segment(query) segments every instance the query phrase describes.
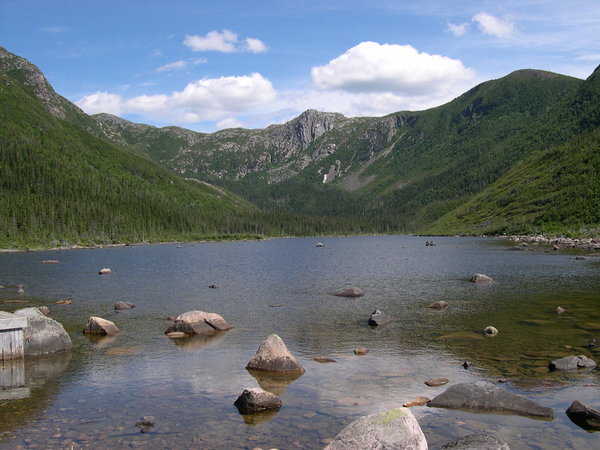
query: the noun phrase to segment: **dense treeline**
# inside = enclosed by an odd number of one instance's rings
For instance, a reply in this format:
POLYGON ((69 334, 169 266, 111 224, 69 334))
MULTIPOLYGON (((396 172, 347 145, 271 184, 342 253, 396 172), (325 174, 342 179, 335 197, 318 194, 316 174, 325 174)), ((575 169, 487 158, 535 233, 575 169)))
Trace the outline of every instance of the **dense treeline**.
POLYGON ((222 190, 200 183, 183 180, 152 162, 91 135, 79 127, 50 115, 38 101, 23 91, 9 79, 2 77, 0 81, 0 186, 0 248, 20 248, 32 246, 81 245, 151 241, 319 234, 341 232, 365 232, 369 230, 355 221, 323 217, 300 217, 288 212, 262 212, 249 203, 222 190))

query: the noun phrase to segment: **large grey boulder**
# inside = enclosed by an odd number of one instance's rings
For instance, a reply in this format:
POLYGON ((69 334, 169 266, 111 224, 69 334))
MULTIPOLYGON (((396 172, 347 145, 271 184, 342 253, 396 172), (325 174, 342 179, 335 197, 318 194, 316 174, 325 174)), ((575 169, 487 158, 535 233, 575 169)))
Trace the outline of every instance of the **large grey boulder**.
POLYGON ((464 409, 485 412, 495 412, 551 419, 554 416, 552 408, 544 407, 524 397, 497 386, 489 382, 481 381, 462 383, 449 387, 446 391, 432 399, 427 406, 455 409, 464 409))
POLYGON ((205 322, 188 323, 184 322, 175 322, 170 325, 164 333, 164 334, 169 335, 173 333, 184 333, 189 336, 198 335, 212 335, 218 333, 215 329, 205 322))
POLYGON ((261 370, 282 373, 296 373, 303 374, 305 370, 295 357, 289 351, 279 336, 275 334, 271 334, 266 340, 262 342, 256 354, 248 363, 246 368, 252 370, 261 370))
POLYGON ((46 354, 62 351, 71 350, 72 346, 71 338, 65 330, 62 324, 44 315, 38 308, 30 307, 15 311, 14 314, 18 316, 27 318, 27 326, 23 329, 24 347, 24 352, 25 356, 32 356, 46 354))
POLYGON ((211 313, 200 311, 189 311, 180 315, 176 318, 176 322, 181 322, 189 324, 195 324, 204 322, 210 326, 214 329, 218 331, 224 331, 229 330, 234 327, 227 323, 221 315, 215 313, 211 313))
POLYGON ((596 366, 595 361, 583 355, 577 356, 568 356, 549 362, 549 370, 573 370, 581 368, 592 368, 596 366))
POLYGON ((596 410, 589 406, 579 401, 574 401, 566 411, 567 415, 572 422, 587 430, 600 430, 600 411, 596 410))
POLYGON ((345 428, 326 446, 325 450, 359 449, 363 450, 372 449, 399 449, 426 450, 428 446, 424 435, 417 421, 409 409, 403 407, 381 413, 362 417, 353 422, 345 428))
POLYGON ((108 320, 98 317, 92 316, 88 320, 84 326, 83 331, 84 334, 100 335, 107 336, 113 336, 119 333, 119 328, 112 322, 108 320))
POLYGON ((279 408, 283 405, 281 399, 276 395, 259 388, 246 388, 234 403, 234 404, 242 414, 246 414, 271 409, 279 408))
POLYGON ((478 434, 471 434, 442 446, 442 449, 479 450, 510 450, 509 444, 490 433, 480 433, 478 434))

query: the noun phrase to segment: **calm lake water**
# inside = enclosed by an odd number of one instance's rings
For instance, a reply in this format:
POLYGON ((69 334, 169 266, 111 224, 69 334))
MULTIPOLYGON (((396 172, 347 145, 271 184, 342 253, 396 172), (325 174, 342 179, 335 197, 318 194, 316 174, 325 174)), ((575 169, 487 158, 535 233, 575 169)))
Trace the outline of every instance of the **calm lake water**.
POLYGON ((412 408, 432 449, 470 433, 487 430, 506 440, 512 448, 598 448, 600 433, 590 433, 572 424, 563 411, 576 399, 600 409, 600 371, 548 372, 548 361, 571 354, 584 354, 600 362, 600 350, 586 348, 590 337, 600 338, 600 256, 576 260, 572 253, 517 250, 507 241, 477 238, 437 238, 435 247, 425 247, 426 238, 404 236, 321 238, 326 247, 317 248, 315 238, 279 239, 257 242, 170 244, 94 249, 0 254, 0 300, 27 299, 28 305, 0 304, 7 312, 23 306, 49 305, 52 318, 62 322, 75 344, 72 353, 25 360, 26 385, 9 400, 0 392, 0 446, 32 448, 321 448, 345 426, 361 416, 395 408, 419 394, 432 398, 452 384, 480 379, 491 381, 506 380, 502 386, 555 410, 555 420, 543 421, 508 415, 483 414, 423 407, 412 408), (297 379, 255 377, 244 369, 262 341, 273 332, 279 335, 307 371, 297 379), (220 313, 235 329, 215 336, 172 341, 163 334, 170 323, 164 319, 191 310, 220 313), (244 388, 259 386, 278 394, 284 405, 278 412, 242 417, 232 404, 244 388), (100 316, 114 322, 122 331, 113 338, 89 339, 80 332, 89 316, 100 316), (394 324, 375 330, 366 323, 375 308, 397 319, 394 324), (329 294, 355 285, 367 293, 361 298, 340 298, 329 294), (498 281, 491 285, 476 285, 467 281, 474 272, 486 273, 498 281), (143 416, 155 416, 155 427, 143 434, 134 425, 143 416), (432 388, 423 383, 431 377, 448 377, 449 385, 432 388), (114 311, 115 301, 133 301, 138 307, 119 313, 114 311), (451 305, 444 311, 428 310, 427 305, 442 299, 451 305), (490 324, 500 330, 496 338, 483 337, 482 330, 490 324), (356 357, 352 350, 359 345, 369 348, 369 354, 356 357), (337 362, 324 364, 312 360, 319 355, 334 358, 337 362), (25 285, 26 296, 16 295, 17 284, 25 285), (71 298, 71 305, 54 305, 54 301, 71 298), (59 259, 59 265, 39 264, 46 259, 59 259), (96 273, 105 266, 114 273, 102 276, 96 273), (466 359, 474 364, 466 371, 461 365, 466 359), (554 309, 560 305, 567 311, 559 316, 554 309))

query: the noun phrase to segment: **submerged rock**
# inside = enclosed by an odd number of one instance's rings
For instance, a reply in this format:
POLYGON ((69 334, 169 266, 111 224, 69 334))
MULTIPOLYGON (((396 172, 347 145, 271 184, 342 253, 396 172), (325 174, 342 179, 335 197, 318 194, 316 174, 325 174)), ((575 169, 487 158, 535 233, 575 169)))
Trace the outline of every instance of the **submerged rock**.
POLYGON ((266 340, 262 342, 256 354, 248 363, 246 368, 253 370, 261 370, 282 373, 298 373, 303 374, 305 370, 295 357, 289 351, 279 336, 275 334, 271 334, 266 340))
POLYGON ((360 289, 356 287, 352 287, 343 291, 335 293, 332 295, 343 297, 359 297, 364 295, 364 292, 360 289))
POLYGON ((436 309, 444 309, 449 306, 447 302, 445 301, 437 301, 433 303, 432 303, 427 306, 427 308, 436 309))
POLYGON ((443 393, 437 396, 427 405, 431 407, 438 407, 454 409, 465 409, 486 412, 492 412, 505 413, 551 419, 554 415, 551 408, 544 407, 522 396, 513 393, 488 382, 482 381, 477 381, 457 384, 450 387, 443 393))
POLYGON ((409 409, 403 407, 389 411, 359 418, 346 427, 326 446, 324 450, 359 449, 403 449, 426 450, 428 446, 424 435, 417 421, 409 409))
POLYGON ((583 403, 575 400, 566 411, 567 415, 572 422, 587 430, 600 430, 600 412, 583 403))
POLYGON ((246 388, 234 403, 234 404, 242 414, 246 414, 271 409, 281 408, 282 404, 281 399, 276 395, 259 388, 246 388))
POLYGON ((550 362, 548 366, 550 370, 572 370, 582 368, 592 368, 596 366, 596 362, 593 360, 583 355, 577 356, 569 356, 561 358, 557 360, 550 362))
POLYGON ((14 315, 27 318, 27 325, 23 330, 24 352, 24 356, 33 356, 71 350, 72 346, 72 342, 70 336, 65 330, 62 324, 46 316, 38 308, 33 307, 15 310, 14 315))
POLYGON ((144 433, 148 432, 152 428, 153 428, 155 424, 155 420, 154 416, 143 416, 136 422, 135 426, 139 428, 140 428, 140 432, 144 433))
POLYGON ((116 326, 113 322, 99 317, 92 316, 84 326, 83 333, 88 334, 103 335, 107 335, 112 336, 118 334, 120 330, 116 326))
POLYGON ((476 273, 471 277, 470 282, 471 282, 479 284, 486 283, 490 283, 495 281, 490 277, 484 274, 476 273))
POLYGON ((444 385, 448 383, 450 381, 446 378, 433 378, 426 381, 425 382, 426 385, 432 387, 436 387, 444 385))
POLYGON ((510 450, 509 444, 490 433, 480 433, 478 434, 471 434, 442 446, 442 449, 479 450, 510 450))
POLYGON ((371 326, 381 326, 386 325, 393 322, 394 320, 393 318, 387 315, 379 310, 375 310, 371 315, 367 323, 371 326))

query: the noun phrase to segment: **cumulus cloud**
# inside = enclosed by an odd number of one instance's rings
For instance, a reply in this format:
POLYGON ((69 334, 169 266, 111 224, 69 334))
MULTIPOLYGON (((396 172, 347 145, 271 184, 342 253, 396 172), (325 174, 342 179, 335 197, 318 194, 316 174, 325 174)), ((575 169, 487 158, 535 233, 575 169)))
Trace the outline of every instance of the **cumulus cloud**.
POLYGON ((434 96, 448 91, 453 85, 474 78, 474 72, 463 65, 461 61, 438 55, 433 55, 419 52, 410 45, 401 45, 381 44, 374 42, 362 42, 323 66, 313 67, 311 73, 315 86, 323 90, 340 90, 357 93, 389 93, 399 96, 409 97, 425 95, 434 96))
POLYGON ((256 72, 250 75, 200 79, 188 84, 183 90, 174 92, 169 95, 145 95, 124 99, 120 95, 99 92, 86 96, 76 102, 84 111, 91 114, 101 112, 106 112, 114 114, 140 114, 152 119, 166 122, 171 121, 177 123, 191 123, 203 121, 216 121, 225 119, 264 103, 272 102, 276 97, 276 92, 269 80, 256 72))
POLYGON ((472 17, 472 21, 477 24, 478 28, 485 34, 491 35, 500 38, 508 38, 516 33, 515 25, 510 20, 499 18, 485 12, 481 12, 472 17))
POLYGON ((247 38, 244 40, 240 40, 237 34, 229 30, 220 31, 209 31, 206 36, 190 35, 186 35, 183 42, 187 46, 193 51, 216 51, 226 53, 231 53, 239 51, 249 51, 255 53, 265 52, 267 48, 263 42, 255 38, 247 38))
POLYGON ((229 117, 222 120, 216 123, 216 129, 237 128, 242 128, 246 125, 244 123, 234 118, 229 117))
POLYGON ((119 95, 106 92, 98 92, 84 97, 75 103, 88 114, 107 113, 117 115, 121 114, 122 110, 121 106, 122 100, 119 95))
POLYGON ((468 31, 469 25, 469 23, 465 22, 464 23, 458 24, 448 23, 446 31, 450 32, 456 36, 460 36, 464 35, 468 31))

